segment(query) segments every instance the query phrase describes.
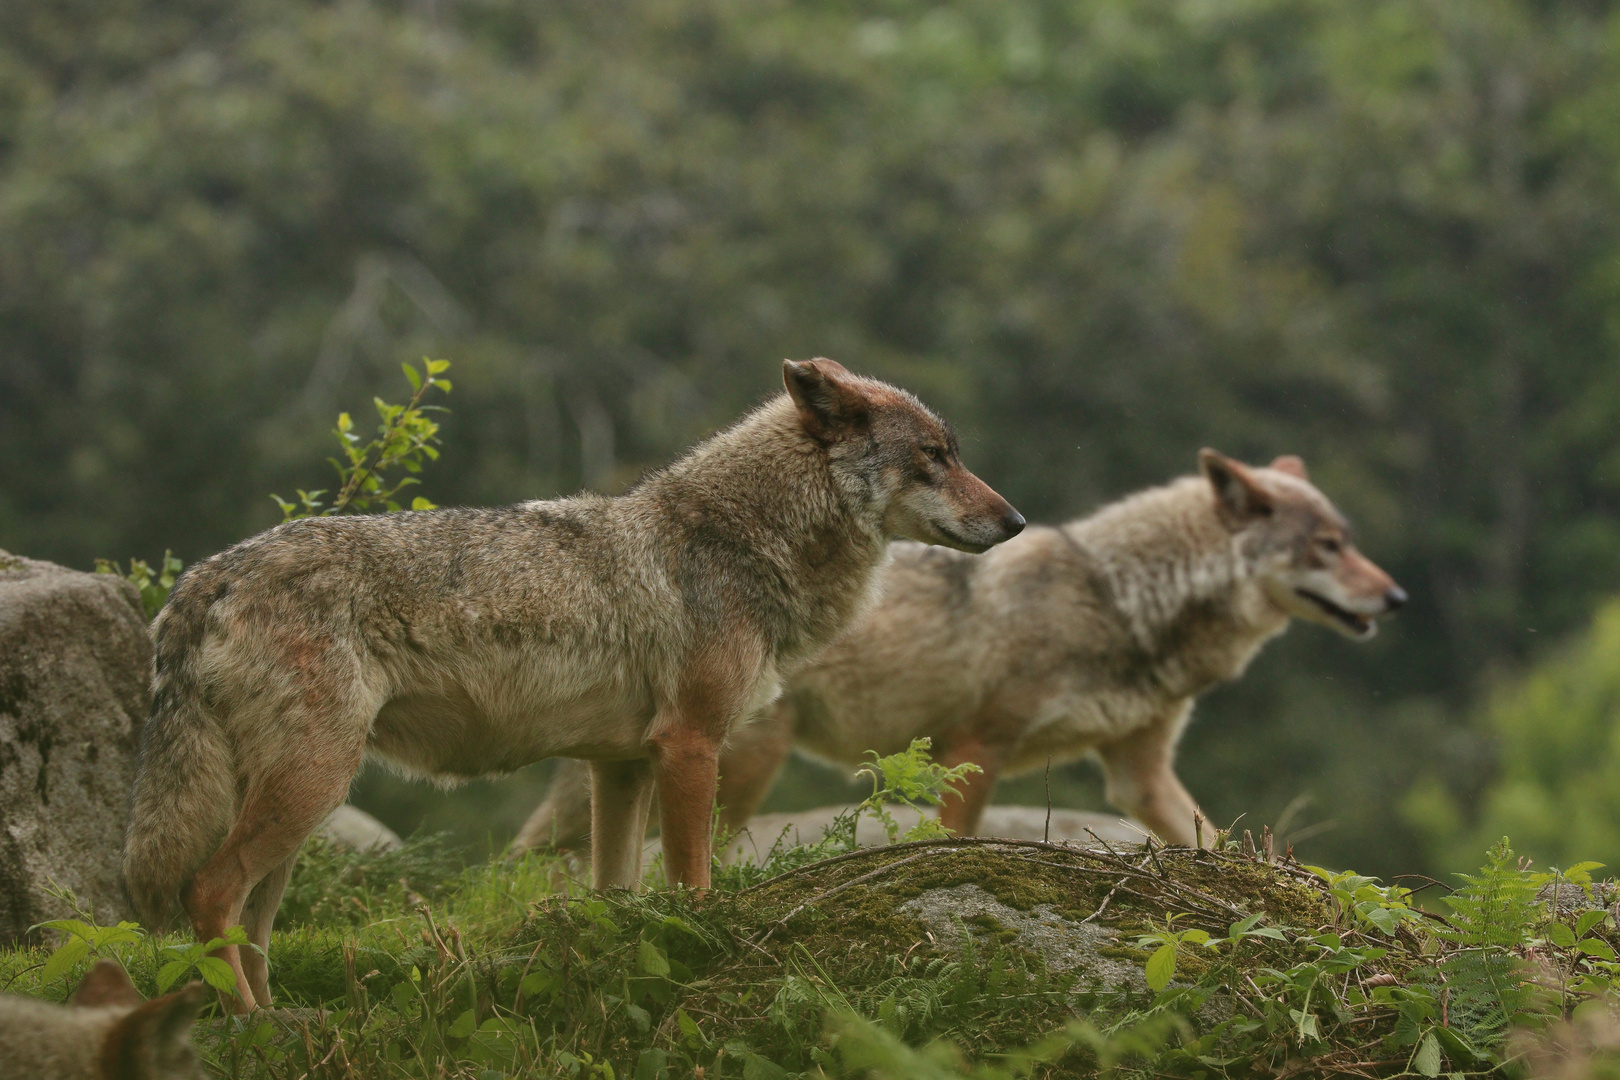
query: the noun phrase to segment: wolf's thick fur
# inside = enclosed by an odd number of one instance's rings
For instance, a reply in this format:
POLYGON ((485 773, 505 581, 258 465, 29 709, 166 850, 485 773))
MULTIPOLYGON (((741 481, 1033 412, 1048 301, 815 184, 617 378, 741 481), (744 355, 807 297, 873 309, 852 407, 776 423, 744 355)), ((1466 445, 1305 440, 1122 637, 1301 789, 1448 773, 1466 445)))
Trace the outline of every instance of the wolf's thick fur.
MULTIPOLYGON (((1060 527, 1039 527, 981 557, 897 544, 879 608, 789 681, 782 698, 764 718, 735 732, 720 762, 722 822, 735 830, 751 815, 793 745, 838 764, 859 764, 865 752, 896 753, 917 736, 931 736, 937 756, 948 765, 970 760, 983 768, 941 812, 944 825, 972 834, 998 776, 1095 753, 1105 768, 1109 800, 1172 843, 1193 844, 1196 805, 1173 771, 1174 751, 1198 694, 1241 674, 1263 644, 1300 616, 1358 638, 1372 636, 1375 618, 1404 603, 1405 593, 1352 545, 1344 518, 1308 480, 1299 458, 1286 457, 1257 469, 1204 450, 1201 475, 1142 492, 1060 527)), ((582 846, 581 805, 589 797, 586 777, 565 768, 514 846, 582 846)))
POLYGON ((201 1061, 188 1042, 192 1024, 207 996, 200 982, 144 1004, 120 965, 104 958, 84 977, 67 1006, 26 998, 0 994, 0 1075, 25 1080, 201 1080, 201 1061))
MULTIPOLYGON (((508 771, 553 754, 591 760, 597 886, 635 884, 656 770, 669 873, 680 883, 707 886, 717 753, 734 722, 775 698, 780 674, 815 654, 869 607, 891 534, 982 551, 1020 530, 1023 518, 962 465, 949 429, 911 395, 819 360, 784 364, 785 393, 619 498, 591 496, 507 507, 306 519, 279 526, 192 567, 155 623, 156 671, 128 831, 125 872, 137 908, 156 925, 179 899, 203 940, 240 921, 262 949, 298 846, 342 799, 368 751, 418 775, 453 779, 508 771)), ((244 1006, 269 1000, 263 956, 231 947, 221 953, 237 970, 244 1006)))

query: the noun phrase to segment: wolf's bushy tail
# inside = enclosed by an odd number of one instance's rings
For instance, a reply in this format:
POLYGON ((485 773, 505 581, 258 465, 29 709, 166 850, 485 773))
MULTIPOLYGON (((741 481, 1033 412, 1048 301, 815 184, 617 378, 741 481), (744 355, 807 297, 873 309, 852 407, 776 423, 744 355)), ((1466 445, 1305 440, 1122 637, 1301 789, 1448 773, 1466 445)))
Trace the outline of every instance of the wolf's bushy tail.
POLYGON ((124 874, 130 897, 143 924, 152 932, 167 929, 178 908, 182 889, 225 838, 237 814, 234 757, 222 727, 203 701, 197 670, 202 633, 201 618, 187 619, 186 605, 170 604, 153 626, 156 660, 151 714, 142 730, 139 762, 132 794, 125 841, 124 874))

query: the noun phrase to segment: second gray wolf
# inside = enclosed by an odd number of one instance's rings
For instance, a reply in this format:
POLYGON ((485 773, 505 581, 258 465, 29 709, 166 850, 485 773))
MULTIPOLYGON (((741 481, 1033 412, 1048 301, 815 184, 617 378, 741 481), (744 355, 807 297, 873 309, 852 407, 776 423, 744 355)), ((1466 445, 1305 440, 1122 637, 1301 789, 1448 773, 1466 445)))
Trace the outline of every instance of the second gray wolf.
MULTIPOLYGON (((1201 474, 1129 496, 1079 520, 1055 527, 1034 527, 988 554, 972 556, 909 544, 896 545, 879 608, 791 679, 781 699, 759 721, 736 730, 720 762, 722 825, 734 832, 749 819, 793 746, 837 765, 857 766, 867 751, 895 754, 919 736, 931 736, 936 757, 948 766, 971 761, 981 767, 941 809, 941 822, 958 834, 972 834, 1000 776, 1094 754, 1104 769, 1109 801, 1173 844, 1194 844, 1196 804, 1173 770, 1175 750, 1197 696, 1217 683, 1238 678, 1263 645, 1300 617, 1361 641, 1375 634, 1375 619, 1402 606, 1407 596, 1391 577, 1357 550, 1346 519, 1308 479, 1305 465, 1292 455, 1255 468, 1207 449, 1200 453, 1201 474)), ((513 846, 582 848, 587 842, 588 777, 565 766, 513 846)))
MULTIPOLYGON (((239 923, 263 950, 298 847, 342 800, 367 753, 421 776, 455 779, 507 772, 550 755, 589 759, 593 778, 593 877, 598 887, 636 884, 655 774, 671 881, 707 887, 718 751, 735 723, 778 696, 781 674, 816 654, 868 609, 893 535, 980 552, 1017 534, 1023 517, 963 465, 951 429, 910 394, 820 359, 783 364, 786 391, 619 497, 586 496, 493 509, 454 509, 298 520, 281 525, 191 567, 154 623, 155 669, 151 718, 144 728, 126 842, 124 873, 138 911, 155 928, 179 902, 203 941, 239 923)), ((242 1008, 269 1001, 264 954, 231 946, 220 952, 236 971, 242 1008)))
POLYGON ((189 1042, 193 1021, 207 997, 202 983, 194 983, 184 989, 144 1002, 119 963, 103 958, 90 969, 66 1005, 0 994, 0 1073, 16 1080, 200 1080, 204 1075, 199 1057, 189 1042))

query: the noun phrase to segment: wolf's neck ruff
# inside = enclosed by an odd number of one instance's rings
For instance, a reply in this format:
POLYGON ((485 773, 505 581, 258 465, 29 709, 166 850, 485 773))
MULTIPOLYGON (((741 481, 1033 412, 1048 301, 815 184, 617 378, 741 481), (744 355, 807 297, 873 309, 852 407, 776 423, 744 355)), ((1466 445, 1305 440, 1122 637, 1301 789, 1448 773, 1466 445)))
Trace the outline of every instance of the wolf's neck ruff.
MULTIPOLYGON (((790 400, 785 395, 764 404, 737 424, 701 444, 683 458, 649 478, 625 498, 658 507, 686 532, 668 556, 681 561, 704 558, 704 548, 728 551, 722 576, 745 590, 769 634, 777 661, 788 664, 820 648, 872 603, 887 544, 882 528, 884 506, 880 489, 865 477, 838 473, 826 453, 804 432, 790 400)), ((726 607, 726 596, 689 596, 701 606, 726 607)))
POLYGON ((1089 556, 1108 587, 1109 595, 1137 646, 1153 656, 1185 648, 1180 638, 1189 619, 1220 626, 1238 669, 1225 677, 1234 677, 1264 641, 1287 627, 1287 616, 1270 604, 1252 582, 1252 575, 1239 540, 1218 518, 1208 484, 1202 477, 1187 477, 1165 486, 1143 491, 1106 507, 1090 517, 1063 525, 1063 532, 1089 556))

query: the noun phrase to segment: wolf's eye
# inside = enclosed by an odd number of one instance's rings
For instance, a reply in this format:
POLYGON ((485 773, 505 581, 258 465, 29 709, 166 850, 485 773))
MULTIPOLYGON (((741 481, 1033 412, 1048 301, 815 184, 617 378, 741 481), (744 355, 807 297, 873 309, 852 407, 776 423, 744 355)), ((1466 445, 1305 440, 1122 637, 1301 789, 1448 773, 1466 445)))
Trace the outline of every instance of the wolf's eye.
POLYGON ((932 462, 939 464, 943 464, 945 460, 945 453, 941 448, 933 446, 928 446, 923 448, 924 455, 932 462))
POLYGON ((1338 554, 1342 549, 1342 544, 1338 539, 1331 537, 1320 537, 1317 542, 1319 547, 1324 551, 1331 554, 1338 554))

